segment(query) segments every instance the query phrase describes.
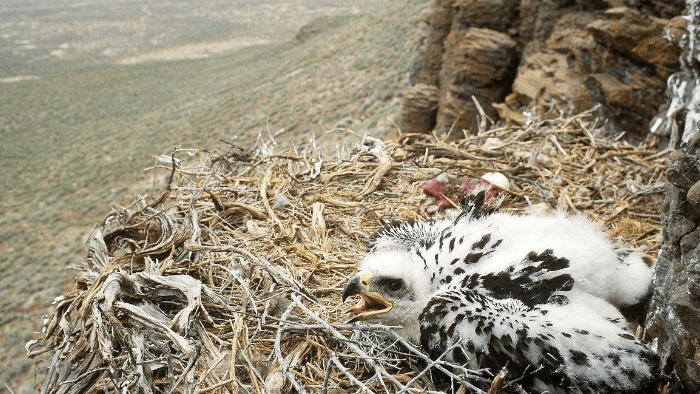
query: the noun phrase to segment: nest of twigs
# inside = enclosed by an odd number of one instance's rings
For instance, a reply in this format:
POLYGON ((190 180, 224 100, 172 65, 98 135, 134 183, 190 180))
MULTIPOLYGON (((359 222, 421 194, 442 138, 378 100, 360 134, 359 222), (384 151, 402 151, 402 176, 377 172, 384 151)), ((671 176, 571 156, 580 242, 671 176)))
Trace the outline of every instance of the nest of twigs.
MULTIPOLYGON (((502 172, 512 183, 501 208, 514 211, 540 206, 586 213, 609 229, 612 237, 622 237, 629 246, 644 248, 652 256, 660 246, 660 209, 663 196, 664 152, 641 148, 604 136, 596 120, 586 115, 536 122, 524 127, 496 127, 460 141, 447 142, 430 135, 402 135, 388 142, 365 137, 359 149, 343 158, 329 159, 317 150, 275 149, 284 153, 272 154, 270 140, 249 151, 232 145, 227 152, 175 149, 170 157, 161 157, 159 168, 169 174, 169 186, 160 196, 139 198, 131 206, 114 208, 87 240, 87 255, 73 291, 55 300, 55 312, 47 318, 43 338, 28 344, 30 358, 42 355, 49 363, 41 393, 210 393, 251 393, 452 392, 489 384, 500 371, 472 371, 441 361, 431 361, 420 349, 398 337, 390 327, 343 324, 348 306, 340 303, 340 292, 362 257, 370 234, 392 222, 442 215, 422 189, 426 183, 447 172, 455 178, 478 178, 486 172, 502 172), (436 381, 438 373, 453 379, 436 381)), ((518 392, 518 376, 505 376, 503 390, 518 392)))

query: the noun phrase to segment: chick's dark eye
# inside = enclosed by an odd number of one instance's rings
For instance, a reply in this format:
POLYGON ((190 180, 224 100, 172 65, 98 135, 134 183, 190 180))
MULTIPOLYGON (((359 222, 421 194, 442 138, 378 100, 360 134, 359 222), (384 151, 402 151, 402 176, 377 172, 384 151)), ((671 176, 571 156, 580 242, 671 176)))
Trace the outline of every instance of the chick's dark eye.
POLYGON ((402 289, 404 284, 402 280, 398 279, 392 279, 387 281, 386 285, 389 291, 398 291, 402 289))

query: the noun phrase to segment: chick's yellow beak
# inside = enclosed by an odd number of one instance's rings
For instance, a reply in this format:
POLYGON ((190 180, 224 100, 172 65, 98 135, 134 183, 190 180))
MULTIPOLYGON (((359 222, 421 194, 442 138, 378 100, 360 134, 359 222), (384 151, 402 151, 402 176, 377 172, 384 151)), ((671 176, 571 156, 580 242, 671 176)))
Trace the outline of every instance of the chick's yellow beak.
POLYGON ((359 302, 351 308, 349 312, 350 318, 349 322, 367 318, 372 316, 389 312, 393 307, 393 303, 388 300, 376 291, 370 291, 371 287, 372 275, 370 271, 361 271, 351 278, 344 288, 341 298, 343 302, 351 295, 360 295, 361 297, 359 302))

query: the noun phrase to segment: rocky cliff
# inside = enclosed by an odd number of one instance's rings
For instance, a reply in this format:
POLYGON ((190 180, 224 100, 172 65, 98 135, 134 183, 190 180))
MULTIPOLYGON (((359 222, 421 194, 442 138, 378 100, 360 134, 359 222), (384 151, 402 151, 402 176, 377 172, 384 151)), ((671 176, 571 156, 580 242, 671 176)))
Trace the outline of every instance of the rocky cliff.
MULTIPOLYGON (((694 393, 700 389, 700 134, 700 5, 699 0, 688 0, 688 14, 674 18, 667 33, 667 37, 679 49, 681 70, 672 75, 668 80, 669 98, 652 125, 651 130, 652 134, 669 135, 671 146, 680 145, 681 149, 670 154, 666 172, 668 183, 662 215, 663 245, 656 263, 654 283, 655 288, 647 323, 647 336, 655 341, 661 359, 663 372, 671 377, 675 377, 694 393)), ((674 389, 681 389, 680 383, 674 389)))
POLYGON ((424 46, 416 61, 412 77, 412 87, 406 92, 401 126, 404 132, 424 132, 434 129, 458 138, 477 129, 479 105, 490 119, 522 124, 527 121, 527 115, 541 117, 548 113, 576 114, 600 104, 600 115, 608 120, 608 131, 615 136, 624 131, 632 141, 639 141, 645 138, 653 117, 666 100, 666 80, 679 68, 677 47, 664 37, 671 18, 680 14, 685 8, 684 1, 583 1, 481 0, 437 0, 422 20, 428 25, 424 46))

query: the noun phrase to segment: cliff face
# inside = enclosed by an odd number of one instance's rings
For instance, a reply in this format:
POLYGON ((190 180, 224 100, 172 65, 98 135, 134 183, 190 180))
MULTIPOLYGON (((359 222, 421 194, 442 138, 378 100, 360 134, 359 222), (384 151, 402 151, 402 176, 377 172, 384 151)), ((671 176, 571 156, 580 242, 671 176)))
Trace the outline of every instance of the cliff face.
POLYGON ((696 392, 700 387, 700 134, 700 16, 700 0, 688 0, 689 15, 674 18, 668 30, 667 38, 676 45, 680 53, 681 70, 668 78, 669 94, 670 98, 652 124, 651 133, 669 136, 672 147, 679 143, 682 148, 670 155, 666 172, 668 183, 662 215, 663 245, 656 263, 654 283, 655 287, 647 324, 647 335, 656 339, 663 370, 670 376, 677 376, 687 388, 696 392))
MULTIPOLYGON (((683 382, 685 387, 696 392, 700 387, 700 212, 700 147, 692 146, 692 152, 677 151, 670 157, 667 172, 668 181, 662 215, 663 245, 655 265, 654 292, 648 317, 646 334, 648 338, 654 340, 660 357, 662 370, 668 376, 683 382)), ((679 387, 675 387, 673 392, 678 391, 679 387)))
POLYGON ((456 137, 477 129, 479 109, 472 96, 477 100, 488 117, 516 123, 526 123, 525 111, 539 117, 548 112, 575 114, 601 103, 601 115, 609 119, 608 127, 611 135, 625 131, 632 140, 640 140, 644 138, 654 115, 665 102, 666 80, 678 67, 678 53, 675 45, 664 38, 665 27, 669 24, 668 18, 681 14, 685 6, 684 1, 552 1, 544 2, 528 0, 437 0, 424 20, 429 25, 424 47, 417 60, 412 77, 413 87, 406 96, 401 127, 404 132, 424 132, 431 129, 456 137), (417 95, 421 101, 433 103, 427 107, 412 103, 417 95))

